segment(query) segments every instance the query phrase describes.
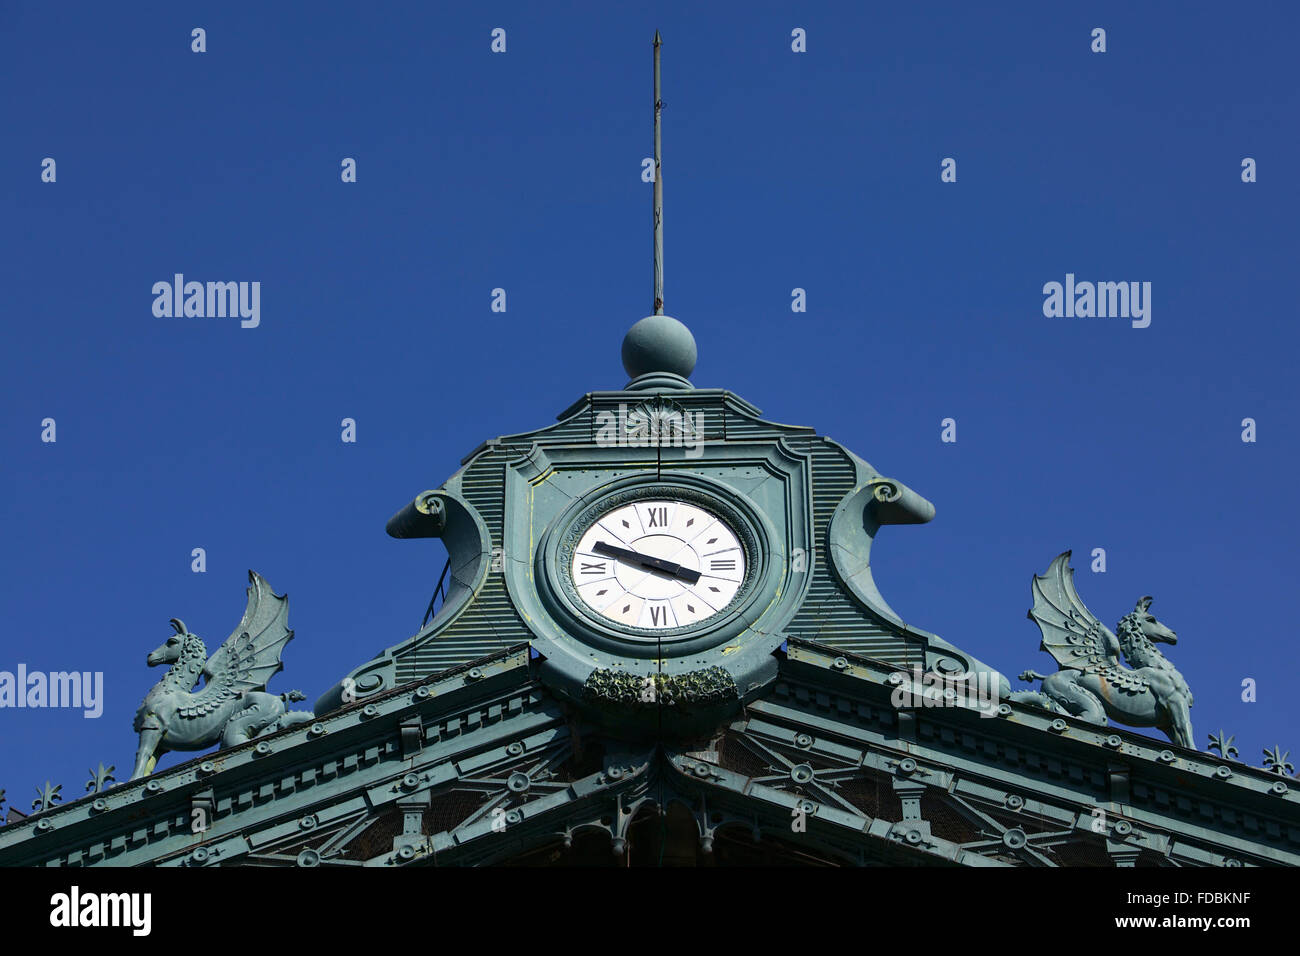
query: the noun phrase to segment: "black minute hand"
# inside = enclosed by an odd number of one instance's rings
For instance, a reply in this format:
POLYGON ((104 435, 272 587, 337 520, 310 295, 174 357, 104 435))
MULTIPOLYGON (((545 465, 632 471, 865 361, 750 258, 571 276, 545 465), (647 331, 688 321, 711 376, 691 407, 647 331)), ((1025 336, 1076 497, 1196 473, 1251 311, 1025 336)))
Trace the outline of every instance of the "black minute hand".
POLYGON ((688 583, 697 583, 700 577, 700 572, 683 567, 679 564, 610 545, 600 540, 593 547, 594 552, 636 563, 641 566, 679 578, 688 583))

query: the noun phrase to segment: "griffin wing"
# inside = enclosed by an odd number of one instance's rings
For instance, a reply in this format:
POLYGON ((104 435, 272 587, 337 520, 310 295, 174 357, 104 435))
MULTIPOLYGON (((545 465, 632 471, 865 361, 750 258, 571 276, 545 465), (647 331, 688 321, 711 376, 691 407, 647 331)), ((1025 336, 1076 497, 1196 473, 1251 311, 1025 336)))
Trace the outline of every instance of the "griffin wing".
POLYGON ((1074 586, 1074 570, 1069 566, 1070 550, 1055 558, 1045 573, 1034 577, 1031 587, 1034 601, 1028 615, 1039 626, 1042 636, 1040 648, 1050 654, 1062 669, 1085 671, 1110 670, 1119 666, 1114 649, 1119 645, 1113 634, 1093 615, 1080 598, 1074 586))
POLYGON ((202 671, 209 681, 197 697, 206 697, 211 690, 215 698, 222 699, 251 691, 264 691, 269 680, 284 667, 281 658, 284 647, 293 638, 293 631, 287 627, 288 597, 275 595, 264 578, 250 569, 247 607, 240 623, 220 648, 212 654, 202 671))

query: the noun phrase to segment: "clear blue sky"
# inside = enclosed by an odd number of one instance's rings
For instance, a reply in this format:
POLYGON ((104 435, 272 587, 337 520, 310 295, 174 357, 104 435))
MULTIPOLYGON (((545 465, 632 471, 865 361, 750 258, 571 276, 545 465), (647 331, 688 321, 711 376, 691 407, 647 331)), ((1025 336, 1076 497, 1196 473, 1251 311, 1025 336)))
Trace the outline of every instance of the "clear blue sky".
POLYGON ((6 4, 0 12, 0 82, 4 86, 0 253, 5 338, 0 353, 0 669, 104 671, 107 688, 102 718, 66 711, 0 710, 0 785, 21 810, 48 777, 74 799, 97 761, 130 775, 133 712, 160 672, 143 664, 179 616, 215 650, 241 617, 248 567, 290 595, 294 639, 271 689, 318 694, 357 664, 416 630, 444 559, 439 543, 388 539, 384 521, 420 491, 441 484, 482 439, 542 426, 586 390, 621 387, 620 338, 650 308, 650 194, 639 164, 650 151, 650 37, 664 33, 666 310, 691 325, 700 347, 695 384, 733 389, 777 421, 813 425, 937 504, 931 525, 885 529, 873 554, 880 588, 899 613, 1008 673, 1053 667, 1026 615, 1031 575, 1072 547, 1083 598, 1111 628, 1142 593, 1182 640, 1172 655, 1193 688, 1196 736, 1227 728, 1251 764, 1273 743, 1300 751, 1300 661, 1295 628, 1297 253, 1300 88, 1294 3, 953 4, 346 4, 6 4), (1149 329, 1118 319, 1045 318, 1042 285, 1065 277, 1153 283, 1149 329), (194 280, 261 282, 261 322, 154 317, 152 286, 180 272, 194 280), (1092 548, 1106 548, 1108 573, 1087 571, 1092 548), (207 29, 207 53, 191 53, 191 28, 207 29), (791 313, 792 288, 807 289, 808 313, 791 313), (358 182, 340 182, 342 158, 357 159, 358 182), (357 444, 340 442, 342 418, 357 420, 357 444), (1107 29, 1107 53, 1090 52, 1092 28, 1107 29), (957 183, 939 182, 944 157, 957 159, 957 183), (489 51, 492 28, 507 30, 507 53, 489 51), (1241 182, 1242 158, 1258 161, 1258 183, 1241 182), (943 418, 957 419, 957 443, 939 441, 943 418), (507 313, 489 311, 494 287, 507 289, 507 313), (190 572, 194 547, 207 549, 207 573, 190 572), (1258 702, 1241 702, 1242 679, 1258 681, 1258 702), (807 30, 807 53, 790 51, 793 28, 807 30), (57 160, 57 182, 40 182, 43 158, 57 160), (1257 420, 1258 442, 1241 442, 1244 417, 1257 420), (57 443, 41 443, 44 418, 57 420, 57 443))

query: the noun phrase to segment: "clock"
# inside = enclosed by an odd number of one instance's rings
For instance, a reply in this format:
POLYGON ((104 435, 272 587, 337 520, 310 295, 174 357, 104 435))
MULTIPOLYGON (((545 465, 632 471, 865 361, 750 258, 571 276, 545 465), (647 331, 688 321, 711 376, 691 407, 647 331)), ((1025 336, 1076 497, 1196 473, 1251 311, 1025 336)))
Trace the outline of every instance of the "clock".
POLYGON ((651 496, 636 497, 580 519, 573 531, 578 537, 570 555, 566 555, 571 592, 582 609, 605 624, 641 632, 673 632, 706 627, 733 605, 751 577, 750 556, 735 518, 722 516, 728 510, 697 495, 674 494, 666 489, 651 496))

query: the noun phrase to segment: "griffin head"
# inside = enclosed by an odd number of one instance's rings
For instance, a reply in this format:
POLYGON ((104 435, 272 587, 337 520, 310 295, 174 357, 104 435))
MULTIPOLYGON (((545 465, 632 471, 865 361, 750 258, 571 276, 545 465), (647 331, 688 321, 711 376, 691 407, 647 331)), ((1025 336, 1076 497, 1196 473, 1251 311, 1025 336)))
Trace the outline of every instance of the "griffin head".
POLYGON ((182 655, 186 638, 191 636, 183 621, 174 618, 169 621, 176 633, 147 656, 147 665, 151 667, 160 665, 176 663, 182 655))
POLYGON ((1148 610, 1153 600, 1151 596, 1143 596, 1138 600, 1132 613, 1145 637, 1152 641, 1173 644, 1177 643, 1177 633, 1162 623, 1154 616, 1148 610))

